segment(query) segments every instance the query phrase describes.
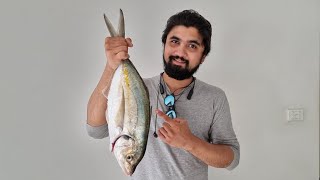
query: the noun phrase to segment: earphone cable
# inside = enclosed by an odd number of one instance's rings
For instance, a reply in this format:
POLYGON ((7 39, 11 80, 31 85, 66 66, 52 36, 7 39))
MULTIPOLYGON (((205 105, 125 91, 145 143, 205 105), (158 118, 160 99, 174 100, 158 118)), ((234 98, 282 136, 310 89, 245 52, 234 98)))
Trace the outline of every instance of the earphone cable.
MULTIPOLYGON (((154 134, 153 134, 156 139, 158 135, 157 135, 156 131, 157 131, 156 127, 157 121, 157 114, 156 112, 155 123, 155 129, 154 134)), ((157 105, 156 106, 156 110, 158 110, 159 97, 159 93, 160 89, 161 88, 158 88, 157 97, 157 102, 156 100, 157 105)), ((160 83, 159 86, 160 87, 160 83)))

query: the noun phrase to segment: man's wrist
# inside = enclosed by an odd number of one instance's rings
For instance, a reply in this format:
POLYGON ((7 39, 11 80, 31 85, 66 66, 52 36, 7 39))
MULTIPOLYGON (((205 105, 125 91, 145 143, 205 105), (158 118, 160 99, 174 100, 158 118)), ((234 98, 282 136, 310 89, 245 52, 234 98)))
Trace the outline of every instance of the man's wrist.
POLYGON ((183 148, 184 150, 189 151, 189 152, 194 150, 196 148, 197 138, 197 137, 192 134, 190 137, 190 138, 187 139, 186 142, 185 146, 183 148))
POLYGON ((106 65, 106 69, 113 72, 113 71, 117 70, 115 69, 107 62, 106 65))

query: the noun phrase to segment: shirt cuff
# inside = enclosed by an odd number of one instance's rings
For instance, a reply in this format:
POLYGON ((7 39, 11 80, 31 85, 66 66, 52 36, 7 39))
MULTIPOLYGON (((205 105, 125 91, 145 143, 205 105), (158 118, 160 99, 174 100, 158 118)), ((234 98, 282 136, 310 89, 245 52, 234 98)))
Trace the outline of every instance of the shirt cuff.
POLYGON ((100 126, 92 126, 88 124, 86 124, 86 126, 87 132, 89 136, 94 138, 97 139, 101 139, 109 136, 108 124, 106 123, 100 126))
POLYGON ((226 169, 231 170, 232 170, 236 167, 238 166, 240 158, 240 151, 239 149, 232 146, 229 147, 232 149, 232 150, 234 154, 234 158, 232 162, 226 167, 226 169))

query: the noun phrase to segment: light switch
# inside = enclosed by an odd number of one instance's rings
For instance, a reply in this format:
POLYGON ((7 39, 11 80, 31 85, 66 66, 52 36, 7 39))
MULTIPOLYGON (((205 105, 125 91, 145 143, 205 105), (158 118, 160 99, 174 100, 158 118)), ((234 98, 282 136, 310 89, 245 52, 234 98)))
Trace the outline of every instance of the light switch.
POLYGON ((303 119, 303 109, 299 108, 297 109, 287 109, 287 120, 290 121, 302 121, 303 119))

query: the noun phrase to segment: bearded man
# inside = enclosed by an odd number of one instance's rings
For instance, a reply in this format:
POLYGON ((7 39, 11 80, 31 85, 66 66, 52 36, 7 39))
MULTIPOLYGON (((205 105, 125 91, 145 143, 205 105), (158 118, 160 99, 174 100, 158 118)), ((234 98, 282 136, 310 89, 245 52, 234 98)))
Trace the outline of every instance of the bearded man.
MULTIPOLYGON (((152 114, 147 148, 144 156, 134 174, 129 178, 140 180, 161 179, 208 180, 208 166, 232 170, 238 165, 240 156, 240 146, 233 129, 228 101, 223 90, 195 78, 194 74, 205 60, 211 48, 211 40, 212 30, 210 22, 194 10, 185 10, 172 16, 168 20, 162 36, 164 72, 159 75, 143 79, 149 91, 150 105, 157 108, 152 114)), ((114 72, 121 62, 129 58, 128 48, 133 46, 130 38, 116 37, 106 37, 105 42, 105 48, 107 63, 100 81, 91 96, 88 105, 87 131, 89 135, 95 138, 103 138, 108 136, 108 125, 105 113, 107 108, 105 97, 101 94, 101 90, 109 86, 114 72)))

